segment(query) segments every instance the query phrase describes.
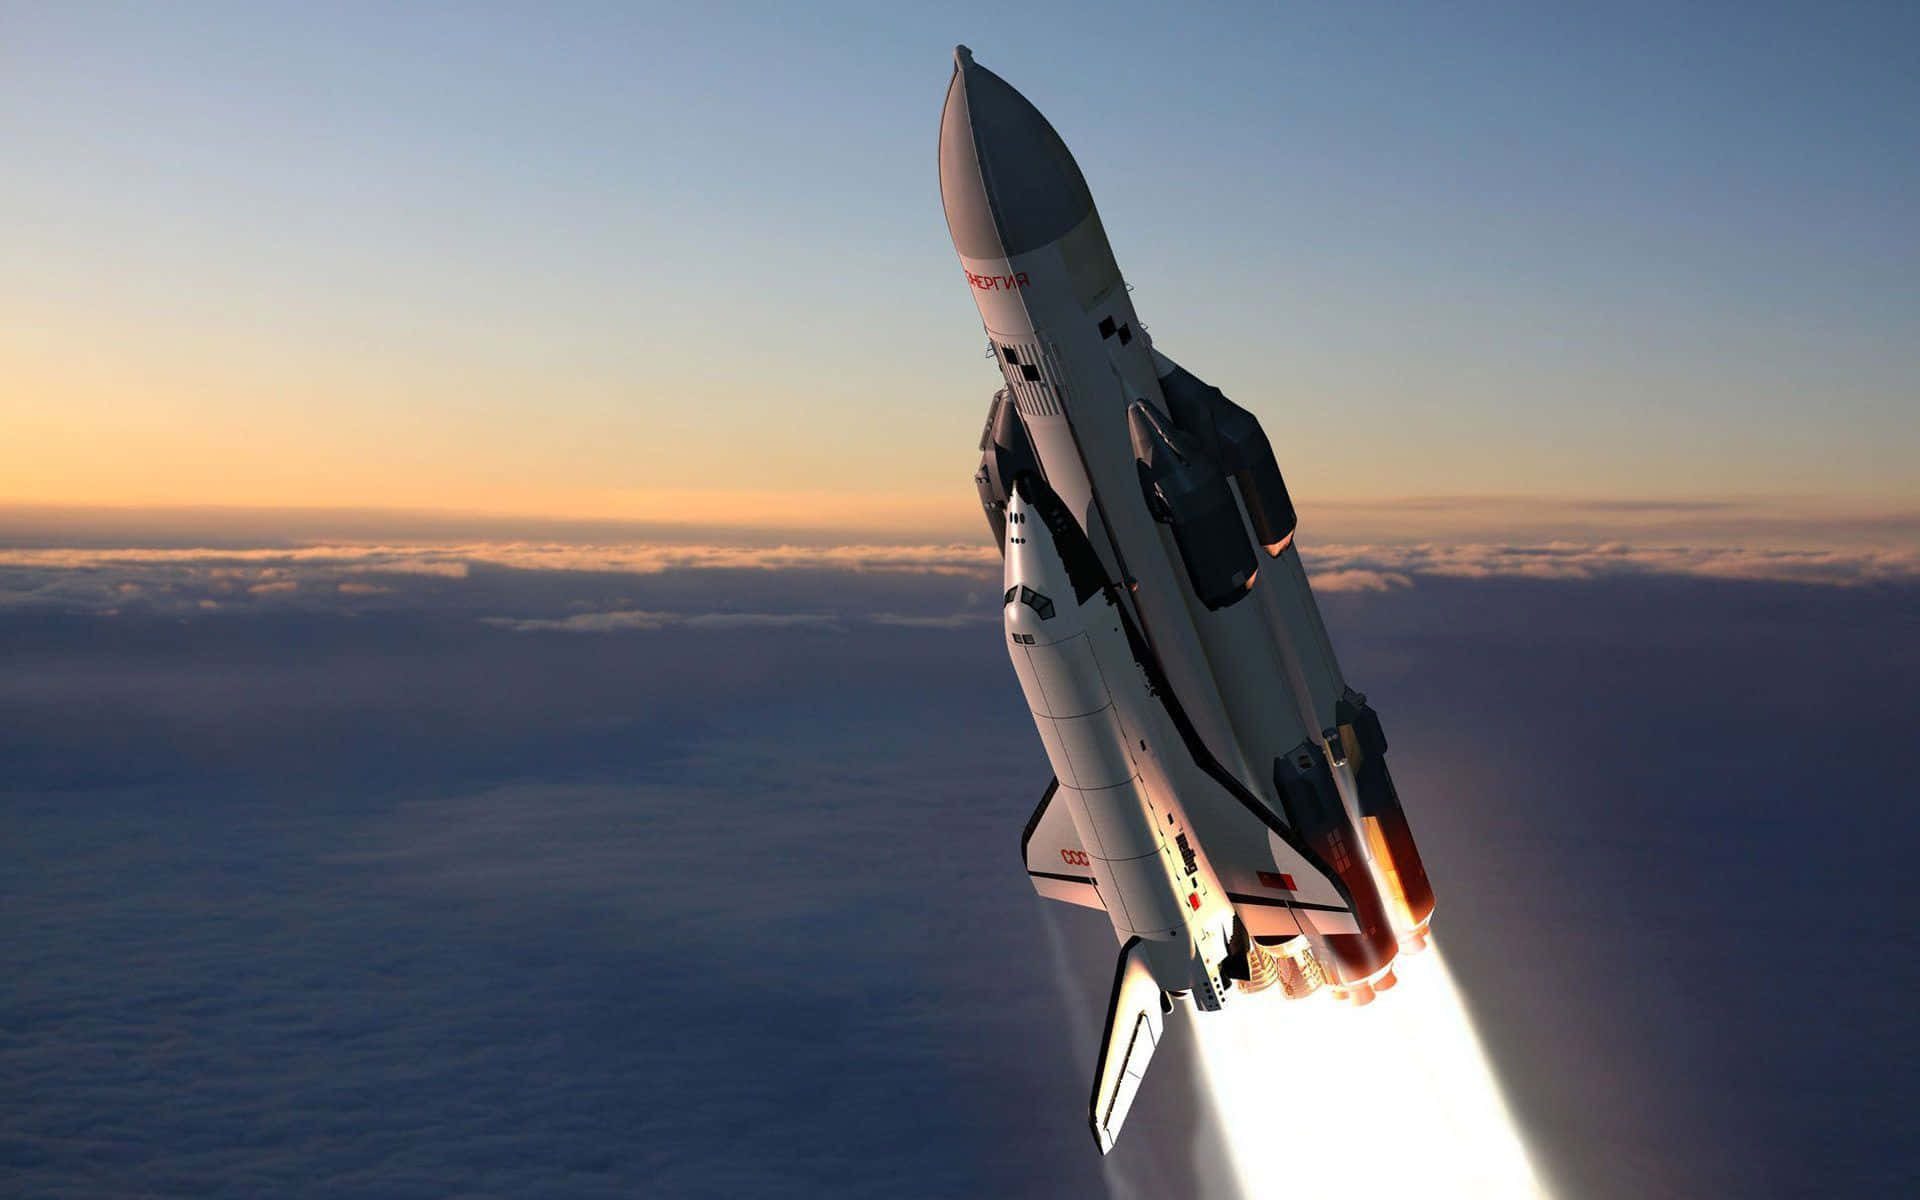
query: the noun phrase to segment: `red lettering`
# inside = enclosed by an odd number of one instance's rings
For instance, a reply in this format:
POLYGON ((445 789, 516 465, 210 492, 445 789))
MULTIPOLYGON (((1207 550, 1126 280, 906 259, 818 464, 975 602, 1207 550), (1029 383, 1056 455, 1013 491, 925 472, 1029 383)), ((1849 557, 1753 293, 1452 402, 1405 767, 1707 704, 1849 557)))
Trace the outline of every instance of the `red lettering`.
POLYGON ((1014 290, 1029 286, 1030 282, 1026 272, 1020 272, 1008 275, 979 275, 963 268, 971 286, 978 290, 1014 290))

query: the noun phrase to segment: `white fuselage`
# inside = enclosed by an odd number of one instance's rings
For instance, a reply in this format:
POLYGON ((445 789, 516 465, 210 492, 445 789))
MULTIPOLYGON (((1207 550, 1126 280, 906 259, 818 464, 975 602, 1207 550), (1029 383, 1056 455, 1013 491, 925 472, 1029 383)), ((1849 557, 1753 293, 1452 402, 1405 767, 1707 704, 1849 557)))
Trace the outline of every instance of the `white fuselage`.
MULTIPOLYGON (((1290 591, 1210 613, 1194 594, 1169 537, 1148 511, 1138 480, 1125 412, 1139 398, 1164 408, 1157 357, 1138 320, 1096 212, 1062 238, 1012 258, 960 258, 989 338, 1048 481, 1073 511, 1114 578, 1129 580, 1128 599, 1191 723, 1215 760, 1250 792, 1277 806, 1271 762, 1331 726, 1339 676, 1293 547, 1263 561, 1253 593, 1290 591)), ((1308 933, 1343 933, 1355 928, 1347 915, 1314 909, 1308 933)), ((1311 884, 1296 898, 1325 903, 1339 899, 1330 889, 1311 884)), ((1271 848, 1277 860, 1289 855, 1276 838, 1271 848)))
POLYGON ((987 332, 1048 481, 1080 521, 1114 579, 1131 580, 1131 600, 1192 720, 1217 759, 1252 791, 1266 793, 1259 771, 1243 758, 1182 596, 1188 586, 1160 544, 1160 534, 1140 492, 1126 417, 1128 403, 1140 398, 1165 407, 1149 342, 1140 324, 1096 212, 1062 239, 1005 259, 961 259, 987 332), (1102 336, 1102 322, 1111 321, 1114 333, 1102 336))
POLYGON ((1219 1008, 1227 995, 1219 964, 1228 952, 1234 912, 1151 748, 1167 736, 1154 720, 1144 681, 1131 655, 1112 594, 1104 589, 1078 603, 1051 538, 1030 507, 1016 495, 1009 507, 1004 578, 1009 593, 1003 611, 1009 654, 1058 783, 1053 803, 1065 806, 1087 858, 1085 863, 1119 939, 1140 938, 1162 990, 1191 991, 1201 1008, 1219 1008))

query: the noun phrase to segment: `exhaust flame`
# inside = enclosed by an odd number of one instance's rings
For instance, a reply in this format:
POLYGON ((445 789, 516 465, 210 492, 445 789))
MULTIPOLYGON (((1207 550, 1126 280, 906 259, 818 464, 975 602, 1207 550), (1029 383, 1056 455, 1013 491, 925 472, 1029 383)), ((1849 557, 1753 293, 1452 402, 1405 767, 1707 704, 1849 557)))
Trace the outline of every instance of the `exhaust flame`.
POLYGON ((1335 1003, 1325 992, 1290 1002, 1274 991, 1242 997, 1223 1011, 1193 1022, 1199 1062, 1242 1194, 1251 1198, 1313 1195, 1546 1196, 1437 945, 1427 953, 1399 959, 1394 991, 1362 1010, 1335 1003))

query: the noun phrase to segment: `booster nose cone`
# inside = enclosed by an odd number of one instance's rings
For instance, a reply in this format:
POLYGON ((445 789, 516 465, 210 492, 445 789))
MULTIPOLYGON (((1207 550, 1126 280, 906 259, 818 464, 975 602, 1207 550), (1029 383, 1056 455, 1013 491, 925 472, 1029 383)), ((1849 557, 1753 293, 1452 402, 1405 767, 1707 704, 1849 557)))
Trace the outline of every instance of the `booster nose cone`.
POLYGON ((1007 258, 1052 242, 1080 224, 1094 209, 1092 197, 1073 157, 1055 130, 1031 103, 997 75, 974 62, 970 50, 961 45, 955 49, 955 67, 943 110, 939 149, 940 186, 947 220, 955 246, 963 257, 978 259, 1007 258))
POLYGON ((1177 470, 1188 464, 1193 455, 1193 448, 1181 432, 1173 429, 1161 413, 1146 401, 1136 401, 1128 407, 1127 413, 1130 441, 1136 461, 1157 472, 1177 470))

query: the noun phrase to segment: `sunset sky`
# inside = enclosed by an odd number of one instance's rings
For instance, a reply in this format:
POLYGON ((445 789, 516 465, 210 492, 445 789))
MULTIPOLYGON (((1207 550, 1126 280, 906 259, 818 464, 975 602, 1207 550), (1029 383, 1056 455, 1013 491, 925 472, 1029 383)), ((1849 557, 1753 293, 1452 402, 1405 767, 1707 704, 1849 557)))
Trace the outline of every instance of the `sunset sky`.
POLYGON ((1715 501, 1874 516, 1919 505, 1920 159, 1914 147, 1916 11, 1907 6, 1600 6, 1577 18, 1522 5, 1347 11, 1275 7, 1259 16, 1120 2, 1037 14, 1024 5, 889 5, 8 5, 0 22, 0 133, 9 154, 0 212, 0 504, 420 508, 538 516, 978 534, 970 477, 981 413, 997 383, 940 214, 933 150, 952 44, 963 40, 1046 112, 1082 162, 1143 315, 1160 344, 1263 418, 1304 509, 1438 496, 1715 501))
MULTIPOLYGON (((1920 836, 1920 753, 1920 3, 1403 4, 492 2, 0 3, 0 979, 0 1190, 9 1195, 746 1197, 1407 1195, 1491 1194, 1476 1129, 1565 1197, 1911 1194, 1920 958, 1900 945, 1920 836), (970 479, 996 373, 940 208, 935 143, 956 42, 1031 98, 1076 153, 1154 341, 1262 419, 1300 510, 1300 551, 1339 671, 1382 715, 1401 796, 1439 896, 1433 952, 1345 1027, 1255 1007, 1203 1037, 1182 1003, 1112 1157, 1089 1143, 1087 1102, 1113 977, 1113 924, 1039 899, 1015 851, 1054 770, 1005 656, 1006 578, 970 479), (1461 999, 1417 1007, 1441 960, 1461 999)), ((1260 775, 1254 738, 1294 706, 1245 692, 1290 651, 1233 617, 1200 644, 1181 612, 1108 593, 1141 614, 1137 667, 1214 712, 1221 744, 1122 747, 1260 775)), ((1198 733, 1168 692, 1144 731, 1198 733)))

